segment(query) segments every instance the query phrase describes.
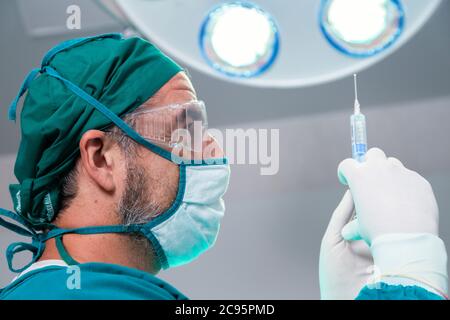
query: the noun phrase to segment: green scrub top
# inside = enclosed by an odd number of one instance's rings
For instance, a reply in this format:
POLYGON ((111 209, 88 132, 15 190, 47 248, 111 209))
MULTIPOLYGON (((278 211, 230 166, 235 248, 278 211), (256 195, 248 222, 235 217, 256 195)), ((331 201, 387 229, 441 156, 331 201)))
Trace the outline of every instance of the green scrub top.
MULTIPOLYGON (((189 299, 173 287, 162 280, 148 273, 135 269, 113 264, 97 263, 85 263, 74 266, 68 266, 50 265, 30 271, 20 276, 9 285, 0 290, 0 300, 185 300, 189 299), (76 271, 79 276, 79 282, 72 281, 76 271)), ((360 300, 442 300, 443 298, 420 287, 414 286, 389 285, 381 282, 377 288, 364 287, 355 299, 360 300)))
POLYGON ((77 265, 78 269, 62 266, 51 265, 30 271, 22 275, 0 291, 0 300, 188 300, 185 296, 173 287, 162 280, 148 273, 139 270, 113 264, 97 263, 86 263, 77 265), (74 280, 77 273, 79 281, 74 280))
POLYGON ((379 283, 377 288, 364 287, 356 298, 356 300, 444 300, 444 298, 429 291, 421 287, 416 286, 391 285, 384 283, 379 283))

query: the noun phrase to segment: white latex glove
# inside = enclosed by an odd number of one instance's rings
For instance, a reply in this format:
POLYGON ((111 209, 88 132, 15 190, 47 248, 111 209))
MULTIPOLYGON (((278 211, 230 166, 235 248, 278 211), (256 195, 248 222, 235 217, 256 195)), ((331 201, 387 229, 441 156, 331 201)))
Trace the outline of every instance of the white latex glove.
POLYGON ((388 282, 388 277, 395 280, 404 279, 413 280, 415 285, 420 285, 435 292, 446 295, 448 290, 447 263, 447 256, 444 243, 438 237, 438 208, 430 183, 416 172, 406 169, 400 161, 394 158, 387 158, 382 150, 373 147, 366 155, 366 162, 360 163, 352 159, 346 159, 339 165, 338 172, 339 180, 350 188, 355 204, 357 215, 357 219, 346 225, 342 232, 343 237, 348 240, 354 240, 363 239, 369 244, 376 267, 379 271, 383 282, 388 282))
POLYGON ((371 275, 373 262, 369 248, 364 241, 357 241, 349 242, 344 240, 341 234, 342 229, 350 220, 354 211, 354 206, 352 197, 350 191, 347 191, 332 216, 322 241, 321 245, 319 267, 319 274, 321 298, 326 300, 347 299, 355 299, 362 288, 367 284, 368 280, 371 275))
POLYGON ((352 159, 346 159, 339 165, 338 176, 341 183, 348 185, 354 199, 358 219, 351 222, 343 231, 345 239, 364 239, 370 244, 376 237, 384 234, 397 233, 429 233, 438 236, 438 208, 430 183, 416 172, 406 169, 398 159, 392 158, 387 158, 383 151, 377 148, 372 148, 366 155, 366 162, 360 163, 352 159))

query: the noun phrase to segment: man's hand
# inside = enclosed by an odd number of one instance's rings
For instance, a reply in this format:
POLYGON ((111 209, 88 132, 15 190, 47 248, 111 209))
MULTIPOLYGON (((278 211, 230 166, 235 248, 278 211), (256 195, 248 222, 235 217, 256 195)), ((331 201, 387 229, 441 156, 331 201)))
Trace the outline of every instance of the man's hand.
POLYGON ((400 161, 394 158, 387 158, 383 151, 377 148, 372 148, 366 155, 366 162, 360 163, 352 159, 346 159, 339 165, 338 172, 339 180, 350 188, 354 200, 358 218, 346 226, 343 231, 344 237, 348 240, 363 239, 370 245, 373 240, 382 235, 404 233, 425 233, 438 236, 438 207, 430 184, 419 174, 404 167, 400 161))
POLYGON ((351 192, 347 191, 332 216, 329 224, 321 243, 320 260, 319 264, 320 284, 321 298, 329 300, 334 299, 354 299, 362 288, 366 285, 371 274, 373 262, 369 248, 364 241, 360 241, 348 242, 344 240, 341 234, 342 229, 350 220, 354 211, 354 206, 351 192))
MULTIPOLYGON (((447 256, 444 243, 438 238, 439 214, 438 207, 430 184, 419 174, 404 167, 400 161, 394 158, 387 158, 382 150, 375 148, 368 151, 365 162, 360 163, 352 159, 346 159, 339 165, 338 174, 340 181, 344 184, 349 186, 356 209, 356 219, 347 224, 342 231, 343 238, 350 241, 362 239, 369 245, 374 262, 374 268, 379 274, 379 282, 404 285, 417 285, 446 297, 448 289, 447 262, 447 256)), ((349 277, 349 281, 361 282, 358 276, 360 272, 359 268, 354 268, 354 278, 349 277)), ((363 264, 365 260, 361 259, 358 264, 363 264)))

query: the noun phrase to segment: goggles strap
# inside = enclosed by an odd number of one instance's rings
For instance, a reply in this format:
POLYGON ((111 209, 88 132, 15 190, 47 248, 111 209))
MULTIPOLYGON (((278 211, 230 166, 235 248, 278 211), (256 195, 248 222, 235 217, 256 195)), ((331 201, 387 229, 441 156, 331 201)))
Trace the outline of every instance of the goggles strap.
POLYGON ((90 37, 88 37, 68 40, 54 47, 47 52, 42 61, 41 66, 43 67, 33 69, 27 76, 22 84, 20 89, 17 95, 10 105, 8 115, 9 120, 16 121, 16 110, 20 99, 25 93, 28 89, 31 83, 36 77, 50 62, 53 57, 58 53, 65 50, 84 43, 94 40, 106 38, 111 38, 119 40, 123 38, 120 33, 109 33, 90 37))
POLYGON ((94 40, 106 38, 112 38, 118 40, 123 38, 120 33, 105 33, 107 34, 95 35, 97 36, 79 38, 67 40, 57 45, 48 51, 44 57, 41 64, 43 66, 47 66, 55 55, 65 50, 87 42, 94 40))
POLYGON ((17 95, 10 105, 9 107, 8 116, 9 120, 16 122, 16 114, 17 106, 19 102, 20 99, 23 95, 28 89, 31 83, 39 73, 41 69, 37 68, 30 71, 30 72, 25 79, 21 86, 19 91, 17 95))
POLYGON ((145 146, 152 151, 161 156, 171 161, 171 153, 163 149, 158 146, 152 144, 146 140, 140 135, 136 132, 119 117, 104 105, 93 97, 74 84, 70 81, 60 76, 56 70, 48 66, 47 66, 42 70, 49 75, 63 82, 63 84, 77 96, 85 101, 92 106, 110 120, 133 140, 138 143, 145 146))

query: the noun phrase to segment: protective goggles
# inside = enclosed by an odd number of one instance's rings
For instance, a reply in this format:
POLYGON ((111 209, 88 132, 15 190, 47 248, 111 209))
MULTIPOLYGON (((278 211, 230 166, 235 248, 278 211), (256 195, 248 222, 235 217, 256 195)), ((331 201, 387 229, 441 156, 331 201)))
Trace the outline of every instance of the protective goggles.
POLYGON ((183 104, 176 104, 152 108, 146 108, 126 116, 126 121, 130 123, 143 138, 171 152, 177 149, 183 149, 187 151, 201 151, 208 126, 206 110, 205 105, 203 101, 191 101, 183 104))

